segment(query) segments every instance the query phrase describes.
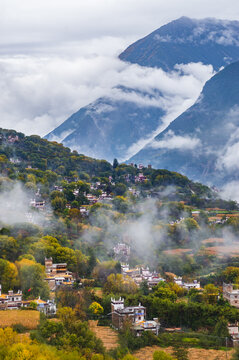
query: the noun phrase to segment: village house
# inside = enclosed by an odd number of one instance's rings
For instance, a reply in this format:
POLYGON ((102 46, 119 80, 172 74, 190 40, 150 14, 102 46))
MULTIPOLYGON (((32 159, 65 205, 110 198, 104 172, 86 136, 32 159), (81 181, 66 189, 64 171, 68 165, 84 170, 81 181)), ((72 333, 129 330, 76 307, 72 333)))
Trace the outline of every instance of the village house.
POLYGON ((9 144, 10 143, 13 144, 14 143, 18 141, 19 141, 19 136, 18 135, 14 136, 15 135, 9 135, 7 140, 9 144))
POLYGON ((157 334, 160 326, 157 319, 146 321, 146 308, 140 304, 137 306, 133 306, 125 307, 123 298, 118 299, 118 300, 111 298, 111 306, 112 324, 114 328, 118 330, 122 328, 125 321, 129 321, 132 325, 132 328, 135 332, 138 337, 143 331, 151 331, 157 334))
POLYGON ((236 307, 239 308, 239 289, 235 289, 233 284, 227 284, 223 283, 223 298, 229 302, 230 304, 231 305, 236 307))
POLYGON ((35 199, 34 199, 30 201, 30 206, 36 209, 38 209, 43 210, 45 207, 45 202, 44 200, 40 201, 38 201, 35 199))
POLYGON ((130 246, 129 246, 124 243, 118 243, 113 249, 115 257, 116 258, 120 258, 122 256, 126 258, 129 258, 130 254, 130 246))
POLYGON ((20 159, 16 158, 12 157, 14 158, 10 158, 10 162, 12 162, 14 164, 18 164, 22 161, 20 159))
POLYGON ((228 324, 228 331, 230 335, 233 347, 239 345, 239 334, 238 323, 234 323, 236 324, 228 324))
POLYGON ((64 263, 53 264, 53 262, 52 258, 47 259, 46 257, 45 260, 45 268, 46 276, 45 280, 47 281, 51 291, 55 290, 57 286, 65 285, 68 286, 72 285, 74 281, 73 276, 71 272, 67 270, 67 265, 68 264, 64 263))
POLYGON ((128 319, 132 322, 133 325, 141 322, 145 321, 146 315, 146 308, 140 305, 136 306, 126 307, 124 305, 124 300, 125 299, 121 298, 118 300, 111 298, 111 305, 112 325, 117 329, 121 329, 125 320, 128 319))
POLYGON ((130 187, 129 186, 128 190, 131 194, 138 197, 140 195, 140 191, 130 187))
POLYGON ((0 287, 0 310, 17 310, 23 308, 29 308, 34 301, 37 305, 36 309, 41 312, 48 316, 52 316, 56 314, 56 305, 54 301, 55 300, 50 300, 44 301, 39 298, 34 300, 25 300, 27 301, 22 300, 22 291, 18 290, 18 291, 19 292, 15 293, 11 290, 8 291, 8 294, 2 294, 1 288, 1 284, 0 287))
POLYGON ((101 192, 103 193, 99 196, 99 200, 102 202, 109 202, 113 200, 111 199, 113 199, 111 195, 109 195, 105 192, 101 192))
POLYGON ((141 182, 139 183, 146 181, 147 179, 147 177, 142 174, 144 173, 139 173, 139 175, 137 176, 135 176, 135 182, 141 182))
POLYGON ((80 214, 83 216, 88 216, 89 215, 89 211, 87 207, 88 206, 82 206, 78 209, 80 210, 80 214))
POLYGON ((0 284, 0 309, 2 310, 6 310, 19 309, 22 305, 22 291, 18 290, 18 291, 19 292, 15 293, 11 290, 8 291, 8 294, 2 294, 2 289, 0 284))
POLYGON ((87 194, 86 197, 89 202, 90 205, 92 205, 98 202, 98 198, 95 196, 91 194, 87 194))
POLYGON ((54 301, 55 300, 49 300, 45 301, 39 298, 33 301, 37 304, 37 310, 43 313, 47 316, 52 316, 56 314, 56 305, 54 301))
POLYGON ((55 191, 63 192, 63 187, 61 186, 55 185, 54 188, 55 191))
POLYGON ((150 331, 154 333, 157 337, 160 327, 160 323, 158 322, 158 318, 154 318, 153 320, 145 321, 144 322, 139 324, 135 324, 133 327, 133 329, 137 336, 139 336, 145 331, 150 331))
POLYGON ((56 305, 54 301, 55 300, 49 300, 45 301, 38 297, 37 299, 31 300, 26 300, 22 301, 22 306, 20 307, 27 308, 32 308, 32 304, 35 303, 36 305, 36 310, 43 313, 47 316, 54 316, 56 313, 56 305))
POLYGON ((140 275, 140 269, 139 267, 131 269, 129 268, 129 264, 121 264, 121 272, 123 276, 129 276, 133 278, 134 277, 140 275))
POLYGON ((193 280, 193 282, 188 283, 182 282, 181 288, 182 287, 187 290, 190 291, 188 290, 194 289, 198 289, 199 291, 200 287, 200 282, 196 281, 198 280, 193 280))
POLYGON ((174 279, 174 281, 177 285, 182 286, 183 284, 182 277, 179 277, 175 276, 174 279))

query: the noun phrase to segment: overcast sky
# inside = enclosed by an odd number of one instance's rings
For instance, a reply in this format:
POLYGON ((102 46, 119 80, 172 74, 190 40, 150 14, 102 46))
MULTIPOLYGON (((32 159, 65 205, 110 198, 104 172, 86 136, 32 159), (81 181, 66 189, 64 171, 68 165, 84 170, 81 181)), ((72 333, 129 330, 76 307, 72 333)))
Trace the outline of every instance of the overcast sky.
MULTIPOLYGON (((0 127, 14 128, 28 134, 35 133, 44 135, 64 120, 75 111, 99 97, 109 93, 111 88, 121 81, 121 77, 131 72, 134 83, 137 76, 142 80, 142 71, 133 67, 128 67, 117 59, 117 55, 131 43, 166 23, 181 16, 187 16, 197 18, 210 17, 239 20, 239 9, 238 0, 66 0, 21 0, 0 0, 0 87, 1 91, 0 104, 0 127)), ((200 91, 200 87, 207 78, 204 73, 199 82, 200 86, 192 92, 194 99, 200 91)))

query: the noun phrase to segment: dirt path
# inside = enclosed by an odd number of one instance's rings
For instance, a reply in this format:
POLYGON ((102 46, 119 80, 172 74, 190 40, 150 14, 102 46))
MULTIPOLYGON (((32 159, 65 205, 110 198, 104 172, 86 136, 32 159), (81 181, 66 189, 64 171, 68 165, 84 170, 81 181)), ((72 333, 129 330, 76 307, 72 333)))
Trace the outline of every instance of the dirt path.
POLYGON ((90 320, 89 322, 89 326, 90 328, 95 334, 97 338, 101 339, 107 351, 108 350, 113 349, 117 347, 119 345, 118 342, 118 337, 117 332, 111 329, 110 327, 106 326, 97 326, 98 322, 99 321, 90 320))
MULTIPOLYGON (((226 352, 221 350, 208 350, 204 349, 190 348, 189 351, 189 360, 226 360, 226 359, 230 360, 232 356, 233 352, 233 350, 228 351, 227 358, 226 356, 226 352)), ((138 360, 152 360, 154 351, 158 350, 162 350, 170 354, 172 354, 172 348, 162 348, 155 346, 151 346, 153 347, 145 347, 134 353, 134 356, 136 356, 138 360)))

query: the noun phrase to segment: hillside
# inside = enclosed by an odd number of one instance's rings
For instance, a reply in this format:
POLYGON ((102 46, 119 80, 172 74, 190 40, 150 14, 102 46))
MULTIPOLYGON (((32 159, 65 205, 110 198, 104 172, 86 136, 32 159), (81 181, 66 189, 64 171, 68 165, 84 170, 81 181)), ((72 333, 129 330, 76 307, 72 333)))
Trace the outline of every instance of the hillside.
MULTIPOLYGON (((192 180, 178 172, 152 168, 152 166, 141 166, 134 164, 118 164, 117 160, 113 166, 105 160, 98 160, 73 151, 61 144, 43 139, 36 135, 26 136, 13 130, 0 129, 0 170, 2 174, 1 185, 7 180, 19 181, 33 189, 40 188, 43 193, 45 198, 49 198, 49 192, 60 186, 72 183, 71 195, 67 196, 66 199, 69 203, 76 200, 77 196, 72 194, 72 189, 78 186, 76 181, 82 181, 86 186, 80 190, 84 192, 88 189, 90 182, 93 188, 98 181, 99 185, 99 190, 115 196, 124 194, 129 190, 133 193, 137 193, 139 198, 151 197, 154 198, 166 198, 171 201, 180 200, 192 205, 197 205, 199 200, 202 207, 230 207, 230 201, 228 204, 219 198, 217 194, 208 187, 192 180), (170 191, 166 190, 170 185, 170 191)), ((78 199, 79 204, 88 204, 87 198, 78 199)))
POLYGON ((7 168, 10 164, 23 170, 28 167, 29 169, 37 169, 41 171, 50 170, 60 175, 69 176, 71 171, 86 172, 91 175, 102 172, 112 171, 112 166, 106 160, 97 160, 78 153, 56 142, 50 142, 36 135, 28 136, 13 130, 0 129, 0 154, 6 156, 1 159, 1 166, 7 170, 7 168))
MULTIPOLYGON (((121 84, 114 88, 110 96, 100 98, 76 112, 55 129, 46 135, 46 139, 61 141, 65 145, 87 155, 108 160, 112 162, 115 157, 123 161, 143 147, 146 141, 152 138, 153 134, 162 124, 163 117, 166 115, 171 103, 168 102, 168 98, 173 96, 171 92, 169 95, 162 79, 161 89, 148 89, 147 85, 145 90, 132 87, 126 87, 121 84), (136 150, 132 146, 140 142, 136 150)), ((119 56, 121 60, 144 66, 161 68, 166 71, 174 70, 174 66, 181 63, 186 64, 193 63, 211 64, 215 70, 239 59, 239 44, 237 40, 237 35, 239 28, 239 22, 210 19, 196 20, 183 17, 161 27, 146 37, 133 44, 119 56)), ((178 77, 183 74, 179 70, 178 77)), ((178 94, 174 96, 176 103, 178 94)))
POLYGON ((239 116, 238 118, 239 95, 239 88, 238 84, 239 74, 239 61, 230 65, 218 73, 211 79, 207 82, 199 98, 193 106, 176 119, 160 134, 148 145, 131 159, 131 161, 146 163, 150 160, 155 167, 161 167, 178 171, 192 178, 205 182, 219 185, 229 180, 237 180, 239 175, 237 157, 239 116))

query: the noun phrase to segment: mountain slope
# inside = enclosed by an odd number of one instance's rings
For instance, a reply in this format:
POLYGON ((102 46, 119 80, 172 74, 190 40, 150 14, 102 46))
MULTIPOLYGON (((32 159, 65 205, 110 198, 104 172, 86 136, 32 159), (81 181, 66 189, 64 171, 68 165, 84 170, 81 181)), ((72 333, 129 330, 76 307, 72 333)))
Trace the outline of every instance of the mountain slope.
POLYGON ((220 184, 230 180, 235 180, 239 178, 239 164, 238 160, 239 138, 239 61, 230 65, 218 73, 207 82, 197 102, 190 108, 176 119, 161 133, 149 144, 132 158, 128 161, 148 163, 150 161, 153 166, 165 168, 181 172, 194 179, 210 183, 220 184))
POLYGON ((52 140, 56 139, 71 129, 70 134, 64 138, 63 143, 81 153, 98 158, 104 158, 111 161, 115 158, 122 159, 126 158, 129 147, 139 139, 150 133, 158 127, 160 123, 160 119, 165 113, 162 109, 152 106, 142 107, 132 101, 116 100, 108 98, 99 99, 92 104, 81 109, 73 115, 51 133, 47 135, 47 139, 52 140))
MULTIPOLYGON (((172 94, 167 94, 167 85, 163 87, 165 92, 160 91, 153 88, 144 91, 119 85, 119 86, 112 90, 112 96, 98 99, 91 104, 82 108, 46 136, 47 139, 61 141, 64 145, 93 157, 102 158, 112 161, 114 157, 124 160, 144 146, 155 134, 168 110, 165 99, 172 98, 172 94), (145 103, 145 98, 154 100, 154 106, 145 103), (134 144, 140 144, 135 151, 134 144), (116 90, 118 96, 113 96, 116 90)), ((172 70, 177 63, 201 62, 205 64, 212 64, 215 69, 239 59, 239 42, 235 34, 239 32, 239 22, 224 21, 212 19, 194 20, 183 17, 164 26, 132 45, 120 55, 120 59, 141 65, 156 67, 161 67, 165 70, 172 70)), ((181 74, 179 69, 177 77, 181 74)), ((174 109, 169 109, 174 113, 174 109)))
POLYGON ((155 67, 160 67, 167 71, 173 69, 176 64, 194 62, 201 62, 205 64, 212 64, 216 70, 223 66, 239 59, 239 42, 238 37, 239 25, 239 21, 229 21, 213 19, 191 19, 186 17, 182 17, 158 29, 144 38, 131 45, 120 55, 120 59, 126 61, 144 66, 155 67))

